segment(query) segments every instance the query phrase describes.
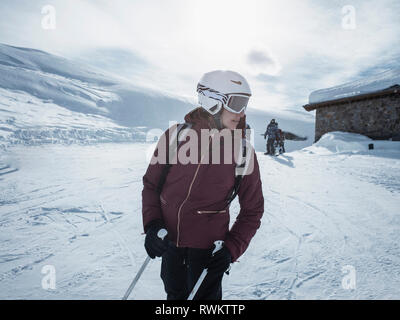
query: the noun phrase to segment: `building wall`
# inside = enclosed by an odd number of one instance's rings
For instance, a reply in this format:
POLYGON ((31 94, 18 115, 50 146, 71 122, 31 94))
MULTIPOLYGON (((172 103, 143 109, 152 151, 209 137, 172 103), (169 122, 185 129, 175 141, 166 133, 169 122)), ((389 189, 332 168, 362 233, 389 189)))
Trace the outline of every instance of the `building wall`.
POLYGON ((315 141, 319 140, 322 135, 328 132, 337 131, 343 131, 362 134, 374 139, 387 139, 400 134, 400 92, 389 96, 380 97, 376 97, 368 100, 356 101, 349 103, 345 103, 324 107, 317 108, 316 113, 315 141))

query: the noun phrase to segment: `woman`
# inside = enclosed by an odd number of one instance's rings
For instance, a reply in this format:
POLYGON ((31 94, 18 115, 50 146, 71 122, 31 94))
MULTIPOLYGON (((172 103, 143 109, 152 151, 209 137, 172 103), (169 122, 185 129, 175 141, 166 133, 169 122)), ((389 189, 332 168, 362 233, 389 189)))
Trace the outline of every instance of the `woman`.
POLYGON ((144 186, 142 194, 143 206, 143 224, 146 235, 145 248, 150 257, 162 256, 161 277, 164 283, 167 299, 186 299, 204 269, 208 269, 207 275, 196 294, 194 299, 222 299, 221 281, 230 264, 236 261, 244 252, 259 226, 264 209, 264 202, 258 164, 254 149, 235 149, 236 143, 246 137, 245 112, 251 93, 247 80, 236 72, 219 70, 207 73, 201 78, 197 88, 200 106, 185 116, 187 133, 183 138, 176 125, 168 129, 160 140, 143 180, 144 186), (229 206, 233 194, 239 197, 240 211, 233 226, 229 228, 230 217, 229 206), (246 152, 246 163, 252 164, 238 174, 240 166, 239 160, 242 150, 246 152), (213 255, 213 243, 217 240, 224 240, 223 248, 213 255), (167 240, 162 240, 156 235, 162 227, 168 231, 167 240), (176 163, 172 164, 159 161, 161 153, 166 160, 176 159, 176 163), (170 147, 176 139, 181 141, 175 149, 170 147))

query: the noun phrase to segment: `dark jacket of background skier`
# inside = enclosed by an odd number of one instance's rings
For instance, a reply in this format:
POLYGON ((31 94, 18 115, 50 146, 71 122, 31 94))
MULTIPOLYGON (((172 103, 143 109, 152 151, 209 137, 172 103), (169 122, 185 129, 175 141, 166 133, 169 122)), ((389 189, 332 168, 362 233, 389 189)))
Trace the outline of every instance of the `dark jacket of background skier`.
POLYGON ((269 139, 276 139, 276 134, 278 129, 278 125, 275 123, 270 123, 267 127, 266 131, 264 135, 269 137, 267 138, 269 139))
MULTIPOLYGON (((142 192, 143 210, 143 223, 145 231, 147 224, 156 219, 163 220, 168 232, 168 238, 178 247, 185 247, 206 249, 211 248, 215 240, 224 240, 232 256, 232 261, 236 261, 248 247, 250 241, 259 227, 264 208, 264 201, 257 158, 254 151, 254 169, 251 174, 243 176, 238 195, 240 206, 240 211, 233 226, 229 229, 230 221, 229 207, 225 210, 220 210, 226 206, 226 198, 234 185, 235 163, 225 164, 223 160, 223 139, 221 139, 221 164, 183 164, 179 163, 172 165, 161 193, 156 192, 162 170, 163 164, 150 164, 143 178, 144 187, 142 192)), ((205 110, 198 108, 185 115, 185 121, 193 124, 192 129, 200 135, 200 129, 208 129, 215 128, 214 121, 205 110)), ((246 126, 245 117, 242 117, 237 128, 243 130, 246 126)), ((165 132, 167 142, 172 127, 165 132)), ((154 155, 158 154, 156 149, 154 155)), ((183 144, 178 147, 182 148, 183 144)))

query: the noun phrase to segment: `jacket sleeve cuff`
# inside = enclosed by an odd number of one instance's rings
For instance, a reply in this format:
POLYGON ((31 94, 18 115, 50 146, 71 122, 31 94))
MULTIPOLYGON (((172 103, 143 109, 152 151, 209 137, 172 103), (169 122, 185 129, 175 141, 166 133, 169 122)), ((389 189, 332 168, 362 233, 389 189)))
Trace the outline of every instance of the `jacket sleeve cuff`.
POLYGON ((156 228, 158 230, 165 227, 163 220, 159 219, 155 219, 147 223, 144 227, 144 232, 147 233, 147 231, 151 228, 156 228))
POLYGON ((234 244, 230 239, 229 239, 224 242, 225 247, 228 249, 231 254, 231 259, 232 263, 237 261, 241 254, 237 247, 234 244))

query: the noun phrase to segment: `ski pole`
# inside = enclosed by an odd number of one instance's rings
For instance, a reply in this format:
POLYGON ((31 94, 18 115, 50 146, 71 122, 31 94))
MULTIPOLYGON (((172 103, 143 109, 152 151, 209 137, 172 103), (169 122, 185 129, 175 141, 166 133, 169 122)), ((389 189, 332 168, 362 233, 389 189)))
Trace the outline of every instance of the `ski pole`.
MULTIPOLYGON (((208 272, 208 268, 204 269, 196 283, 187 299, 188 300, 193 300, 194 297, 202 283, 208 272)), ((225 243, 221 240, 218 240, 214 242, 215 247, 212 253, 212 256, 223 247, 223 243, 225 243)))
MULTIPOLYGON (((143 272, 147 266, 151 259, 148 255, 147 257, 136 275, 126 292, 122 299, 123 300, 127 300, 130 294, 141 276, 143 272)), ((167 230, 163 229, 160 229, 157 234, 157 236, 163 240, 167 234, 167 230)))

